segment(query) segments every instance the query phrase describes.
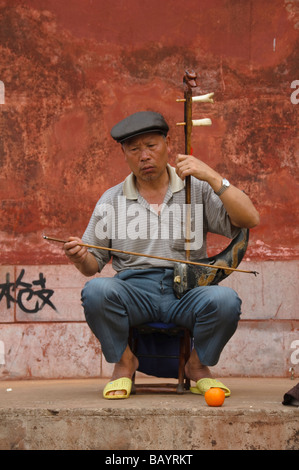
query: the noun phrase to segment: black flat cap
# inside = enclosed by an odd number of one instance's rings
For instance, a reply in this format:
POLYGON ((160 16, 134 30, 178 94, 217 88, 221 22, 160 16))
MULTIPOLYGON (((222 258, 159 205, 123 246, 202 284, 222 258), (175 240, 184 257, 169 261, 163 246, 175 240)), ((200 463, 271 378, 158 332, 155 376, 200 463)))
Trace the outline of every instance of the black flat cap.
POLYGON ((166 136, 169 130, 169 127, 162 115, 158 113, 150 111, 141 111, 133 114, 121 121, 114 126, 111 131, 111 135, 113 139, 120 143, 130 138, 146 133, 153 132, 157 132, 161 133, 166 136))

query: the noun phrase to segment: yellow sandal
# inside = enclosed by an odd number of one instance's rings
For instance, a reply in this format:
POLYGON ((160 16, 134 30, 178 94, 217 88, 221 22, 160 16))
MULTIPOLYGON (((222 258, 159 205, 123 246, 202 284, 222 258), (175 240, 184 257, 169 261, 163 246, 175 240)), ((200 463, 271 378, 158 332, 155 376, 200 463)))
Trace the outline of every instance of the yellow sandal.
POLYGON ((132 380, 126 377, 122 377, 122 378, 117 379, 110 382, 106 385, 103 391, 103 397, 107 399, 124 399, 129 398, 131 392, 132 384, 132 380), (116 391, 122 391, 120 390, 125 390, 125 394, 108 395, 109 392, 116 391))
POLYGON ((205 392, 211 388, 219 388, 223 389, 225 393, 225 397, 229 397, 231 393, 229 389, 222 383, 219 381, 215 379, 209 378, 205 378, 198 380, 196 383, 196 387, 190 387, 190 389, 191 393, 203 395, 205 394, 205 392))

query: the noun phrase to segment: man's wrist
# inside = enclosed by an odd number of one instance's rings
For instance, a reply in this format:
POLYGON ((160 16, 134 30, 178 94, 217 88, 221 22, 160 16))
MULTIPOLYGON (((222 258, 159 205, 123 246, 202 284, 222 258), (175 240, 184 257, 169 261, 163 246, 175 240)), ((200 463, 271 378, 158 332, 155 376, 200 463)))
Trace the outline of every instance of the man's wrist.
POLYGON ((82 261, 74 263, 75 267, 83 274, 87 276, 91 276, 97 273, 98 271, 98 264, 93 254, 89 252, 87 252, 85 257, 82 261))
POLYGON ((230 185, 229 181, 225 178, 222 178, 221 185, 217 192, 214 189, 215 194, 219 197, 228 189, 230 185))

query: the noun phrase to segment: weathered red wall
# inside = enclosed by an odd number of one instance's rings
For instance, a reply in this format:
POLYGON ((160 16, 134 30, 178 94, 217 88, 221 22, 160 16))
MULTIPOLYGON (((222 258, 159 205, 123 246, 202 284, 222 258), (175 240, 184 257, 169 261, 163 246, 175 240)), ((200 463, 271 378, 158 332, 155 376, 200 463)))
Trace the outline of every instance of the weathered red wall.
MULTIPOLYGON (((145 109, 161 111, 170 122, 174 153, 183 151, 183 130, 174 125, 183 118, 182 105, 175 102, 182 94, 182 79, 186 66, 198 71, 201 92, 215 92, 215 105, 194 106, 194 117, 212 117, 213 127, 193 130, 193 152, 249 194, 261 213, 261 225, 252 231, 248 256, 252 259, 298 259, 297 179, 298 175, 298 105, 291 102, 291 83, 299 78, 298 61, 298 36, 299 14, 295 0, 142 0, 72 0, 68 2, 57 0, 0 0, 1 65, 0 78, 5 85, 5 104, 0 105, 1 127, 0 219, 1 265, 66 263, 60 246, 42 241, 42 233, 63 237, 82 234, 98 197, 109 187, 121 181, 128 172, 123 156, 109 134, 111 126, 129 113, 145 109)), ((215 248, 218 242, 214 238, 210 245, 215 248)))
MULTIPOLYGON (((129 172, 119 147, 110 137, 110 127, 128 114, 145 108, 162 112, 170 123, 174 154, 184 150, 183 128, 175 126, 183 117, 183 105, 175 102, 183 95, 182 80, 186 67, 196 70, 200 77, 198 93, 215 92, 215 104, 194 105, 194 118, 211 117, 212 127, 194 129, 192 146, 196 154, 249 194, 261 213, 261 225, 251 231, 251 243, 241 267, 259 271, 259 277, 234 274, 223 282, 237 291, 242 299, 242 317, 237 332, 227 346, 216 369, 216 376, 288 376, 293 366, 297 377, 298 305, 298 208, 298 134, 299 86, 298 51, 299 13, 297 0, 121 0, 0 0, 0 287, 0 379, 111 376, 112 368, 101 354, 100 346, 85 321, 79 295, 86 279, 67 262, 60 245, 43 241, 42 233, 64 237, 82 234, 97 200, 106 189, 124 179, 129 172), (1 83, 5 84, 5 104, 1 98, 1 83)), ((228 241, 213 237, 210 241, 210 254, 221 248, 228 241)), ((109 264, 100 275, 114 275, 109 264)))

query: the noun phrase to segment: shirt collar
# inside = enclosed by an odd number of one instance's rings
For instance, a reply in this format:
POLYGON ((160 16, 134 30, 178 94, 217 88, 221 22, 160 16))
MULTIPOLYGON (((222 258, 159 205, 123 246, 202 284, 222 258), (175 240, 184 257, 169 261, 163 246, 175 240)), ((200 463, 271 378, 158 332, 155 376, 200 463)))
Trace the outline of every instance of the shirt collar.
MULTIPOLYGON (((133 199, 133 200, 138 198, 138 193, 135 182, 135 177, 132 172, 124 181, 123 186, 123 193, 127 199, 133 199)), ((168 164, 167 163, 167 168, 169 176, 169 186, 172 193, 178 192, 184 188, 184 183, 181 179, 176 173, 175 169, 168 164)))

